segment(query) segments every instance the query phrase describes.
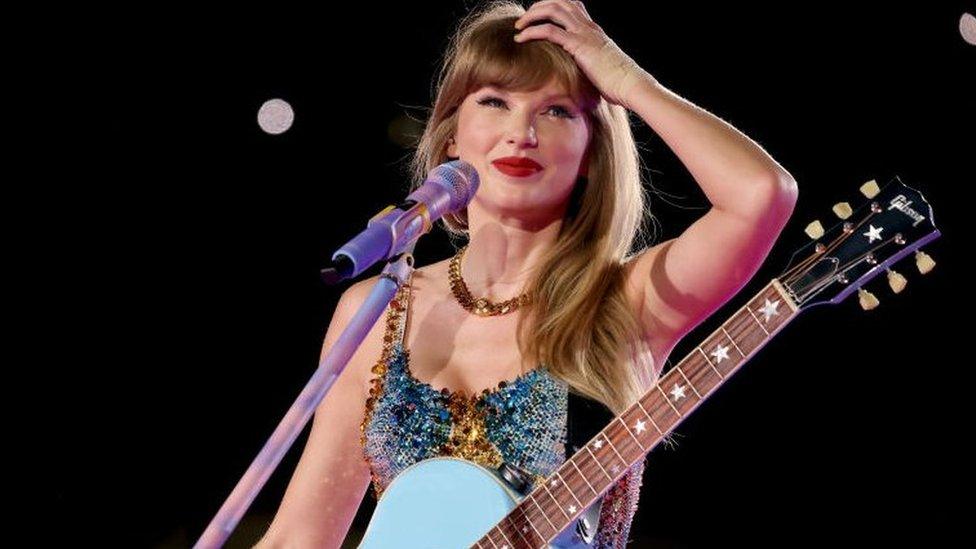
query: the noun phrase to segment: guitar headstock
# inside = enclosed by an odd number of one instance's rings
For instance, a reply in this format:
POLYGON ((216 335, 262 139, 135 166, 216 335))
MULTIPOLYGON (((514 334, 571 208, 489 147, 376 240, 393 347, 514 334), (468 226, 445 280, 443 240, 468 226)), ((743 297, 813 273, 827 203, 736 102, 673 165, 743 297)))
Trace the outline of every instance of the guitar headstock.
POLYGON ((859 188, 866 200, 855 210, 846 202, 835 204, 832 211, 840 221, 825 230, 818 220, 811 223, 804 229, 811 241, 796 251, 791 258, 789 268, 777 279, 791 294, 801 309, 825 303, 837 304, 857 290, 863 309, 873 309, 879 301, 862 287, 876 276, 887 272, 889 286, 896 294, 904 288, 908 280, 891 266, 914 252, 917 270, 924 275, 936 265, 920 248, 941 235, 934 223, 932 208, 918 191, 907 186, 896 176, 882 188, 872 179, 859 188))

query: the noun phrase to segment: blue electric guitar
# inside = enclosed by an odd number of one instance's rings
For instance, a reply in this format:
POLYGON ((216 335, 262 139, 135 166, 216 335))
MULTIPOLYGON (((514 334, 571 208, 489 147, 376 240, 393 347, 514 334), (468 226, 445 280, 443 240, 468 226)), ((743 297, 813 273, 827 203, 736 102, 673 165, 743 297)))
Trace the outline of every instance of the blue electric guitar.
POLYGON ((837 304, 857 290, 862 308, 873 309, 879 301, 861 286, 884 272, 894 293, 902 291, 907 280, 890 266, 914 252, 918 270, 924 274, 935 264, 920 248, 941 235, 934 225, 932 210, 920 193, 904 185, 897 176, 881 189, 873 179, 859 189, 868 200, 855 211, 845 201, 832 207, 840 221, 826 231, 817 220, 805 228, 811 240, 793 254, 788 270, 773 280, 698 347, 660 378, 659 382, 566 461, 546 482, 532 485, 530 475, 506 463, 494 471, 458 458, 442 457, 421 461, 401 472, 384 491, 361 542, 360 549, 463 548, 578 548, 591 547, 603 494, 639 460, 647 454, 801 311, 819 304, 837 304))

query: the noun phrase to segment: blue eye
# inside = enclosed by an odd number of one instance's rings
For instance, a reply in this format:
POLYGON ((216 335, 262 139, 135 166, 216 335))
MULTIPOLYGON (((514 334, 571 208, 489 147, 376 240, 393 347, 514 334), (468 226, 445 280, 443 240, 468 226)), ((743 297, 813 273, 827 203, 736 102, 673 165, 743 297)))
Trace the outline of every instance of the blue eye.
POLYGON ((549 108, 558 110, 562 114, 556 115, 565 118, 575 118, 570 111, 564 107, 557 105, 553 105, 549 108))
MULTIPOLYGON (((565 107, 556 104, 549 106, 549 111, 555 110, 557 112, 556 117, 571 119, 575 117, 571 111, 565 107)), ((482 99, 477 102, 480 105, 496 105, 505 106, 505 102, 497 97, 489 96, 482 99)))
POLYGON ((486 98, 479 100, 477 104, 483 105, 487 105, 495 103, 504 105, 503 101, 497 98, 493 97, 486 97, 486 98))

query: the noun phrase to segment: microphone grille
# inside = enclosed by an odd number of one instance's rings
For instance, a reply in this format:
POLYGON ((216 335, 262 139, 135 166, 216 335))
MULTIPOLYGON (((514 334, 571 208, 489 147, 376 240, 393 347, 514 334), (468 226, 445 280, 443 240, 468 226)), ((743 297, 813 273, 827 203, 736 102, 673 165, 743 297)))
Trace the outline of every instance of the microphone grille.
POLYGON ((442 164, 432 169, 427 179, 438 183, 449 191, 451 198, 451 211, 456 211, 467 205, 475 195, 480 182, 479 176, 474 166, 464 160, 454 160, 442 164))

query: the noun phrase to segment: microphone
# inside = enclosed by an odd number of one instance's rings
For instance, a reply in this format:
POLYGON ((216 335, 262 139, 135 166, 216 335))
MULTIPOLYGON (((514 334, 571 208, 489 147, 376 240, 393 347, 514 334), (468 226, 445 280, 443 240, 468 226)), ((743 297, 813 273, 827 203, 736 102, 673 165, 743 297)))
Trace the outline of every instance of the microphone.
POLYGON ((431 170, 422 186, 409 195, 402 204, 388 206, 370 219, 365 230, 337 250, 332 257, 332 265, 321 270, 322 279, 330 285, 358 275, 378 261, 395 256, 412 246, 419 237, 429 231, 435 221, 444 215, 464 208, 474 197, 480 182, 476 169, 469 163, 461 160, 454 160, 442 164, 431 170))

